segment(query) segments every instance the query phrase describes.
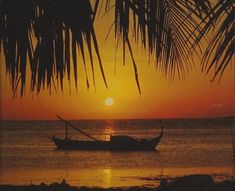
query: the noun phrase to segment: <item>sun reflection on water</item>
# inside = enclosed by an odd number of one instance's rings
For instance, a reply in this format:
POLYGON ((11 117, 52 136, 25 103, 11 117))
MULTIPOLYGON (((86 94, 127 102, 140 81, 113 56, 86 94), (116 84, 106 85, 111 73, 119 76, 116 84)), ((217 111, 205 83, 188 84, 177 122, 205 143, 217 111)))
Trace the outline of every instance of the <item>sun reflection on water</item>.
POLYGON ((105 187, 110 187, 111 185, 112 176, 112 172, 110 168, 106 168, 108 169, 103 169, 103 178, 104 184, 107 186, 105 187))
POLYGON ((111 135, 115 133, 114 129, 114 125, 115 125, 113 121, 112 120, 108 120, 104 127, 104 129, 101 136, 100 137, 101 140, 109 141, 111 136, 111 135))

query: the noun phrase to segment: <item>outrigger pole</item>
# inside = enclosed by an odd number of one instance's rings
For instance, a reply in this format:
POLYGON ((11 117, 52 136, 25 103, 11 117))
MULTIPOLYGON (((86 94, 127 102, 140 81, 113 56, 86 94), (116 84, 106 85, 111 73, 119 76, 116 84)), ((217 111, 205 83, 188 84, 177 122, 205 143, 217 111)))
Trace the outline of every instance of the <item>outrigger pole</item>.
POLYGON ((83 131, 78 128, 70 123, 68 121, 57 115, 57 118, 64 122, 65 122, 66 132, 66 139, 67 137, 67 125, 69 125, 70 126, 84 135, 95 141, 99 141, 97 139, 83 131))

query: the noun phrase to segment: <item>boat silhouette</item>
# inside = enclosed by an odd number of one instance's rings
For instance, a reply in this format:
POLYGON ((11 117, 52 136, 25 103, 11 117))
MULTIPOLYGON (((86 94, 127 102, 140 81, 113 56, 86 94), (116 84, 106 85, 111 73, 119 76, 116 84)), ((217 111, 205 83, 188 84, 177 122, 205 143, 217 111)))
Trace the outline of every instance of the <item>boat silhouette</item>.
POLYGON ((58 138, 53 135, 52 140, 56 146, 58 150, 100 150, 121 151, 148 151, 155 150, 161 139, 163 135, 163 124, 162 120, 159 120, 159 121, 161 125, 161 131, 159 135, 153 138, 147 138, 137 139, 130 136, 122 135, 110 135, 110 140, 99 140, 78 128, 69 122, 65 120, 59 116, 57 116, 61 121, 65 122, 65 137, 63 138, 58 138), (75 140, 68 138, 68 126, 70 126, 81 133, 89 138, 91 140, 75 140))

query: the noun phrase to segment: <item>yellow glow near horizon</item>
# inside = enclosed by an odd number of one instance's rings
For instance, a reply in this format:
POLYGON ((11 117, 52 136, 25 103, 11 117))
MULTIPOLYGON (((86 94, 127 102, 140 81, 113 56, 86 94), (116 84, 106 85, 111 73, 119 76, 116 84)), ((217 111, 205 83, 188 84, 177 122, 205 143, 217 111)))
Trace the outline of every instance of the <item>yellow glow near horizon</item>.
POLYGON ((105 105, 108 106, 112 106, 114 103, 114 101, 112 97, 107 97, 105 100, 105 105))

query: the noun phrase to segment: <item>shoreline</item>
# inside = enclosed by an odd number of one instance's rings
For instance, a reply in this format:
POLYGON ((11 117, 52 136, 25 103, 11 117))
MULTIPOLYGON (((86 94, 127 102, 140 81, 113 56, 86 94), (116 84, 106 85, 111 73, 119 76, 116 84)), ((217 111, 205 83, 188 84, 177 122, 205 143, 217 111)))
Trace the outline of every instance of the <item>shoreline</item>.
POLYGON ((118 187, 112 187, 108 188, 96 187, 73 186, 69 184, 64 180, 60 183, 55 183, 47 184, 43 183, 39 184, 21 185, 5 184, 0 184, 0 190, 3 191, 155 191, 211 191, 234 191, 235 187, 235 179, 231 180, 228 179, 221 182, 215 182, 211 175, 205 174, 194 174, 186 176, 177 177, 173 180, 163 178, 159 178, 160 182, 160 186, 153 186, 149 187, 145 186, 118 187))

